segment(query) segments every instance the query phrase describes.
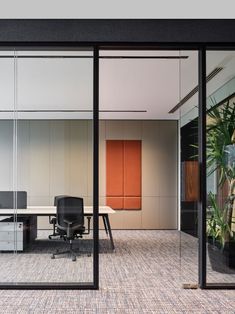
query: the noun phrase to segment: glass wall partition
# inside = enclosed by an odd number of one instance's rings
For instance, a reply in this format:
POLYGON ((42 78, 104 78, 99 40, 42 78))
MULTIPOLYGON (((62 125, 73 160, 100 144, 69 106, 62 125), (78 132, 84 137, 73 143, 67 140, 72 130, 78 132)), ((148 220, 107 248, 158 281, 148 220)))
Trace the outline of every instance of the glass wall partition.
POLYGON ((14 51, 1 51, 0 54, 0 152, 1 150, 0 157, 1 160, 0 165, 0 262, 2 266, 1 269, 1 282, 15 283, 15 273, 11 273, 11 265, 15 265, 15 254, 18 249, 21 249, 21 240, 16 238, 17 233, 17 229, 21 230, 21 224, 17 224, 16 219, 16 206, 15 208, 16 194, 12 191, 15 191, 16 184, 14 175, 15 169, 15 152, 16 127, 15 118, 15 77, 16 63, 14 51), (10 208, 11 212, 10 215, 4 211, 4 208, 10 208))
POLYGON ((2 177, 1 186, 1 217, 0 244, 2 243, 0 258, 5 260, 0 263, 7 266, 1 269, 0 278, 0 283, 25 283, 34 285, 41 284, 71 284, 78 285, 93 284, 94 272, 93 203, 93 51, 85 48, 78 51, 53 51, 49 50, 4 52, 0 57, 1 75, 0 81, 1 97, 1 119, 0 123, 1 133, 0 137, 2 177), (7 235, 5 231, 12 236, 7 238, 7 243, 3 244, 7 235))
POLYGON ((179 203, 180 211, 179 219, 180 237, 181 271, 181 281, 183 285, 192 284, 197 284, 198 280, 198 209, 199 187, 199 175, 198 152, 198 51, 181 51, 180 54, 188 57, 185 59, 180 59, 180 83, 179 87, 180 91, 179 114, 179 126, 180 142, 179 149, 180 153, 179 157, 180 163, 179 175, 180 183, 179 185, 180 189, 179 193, 180 195, 179 203))
POLYGON ((235 90, 235 51, 208 51, 206 55, 207 87, 207 106, 206 129, 206 150, 207 172, 207 210, 206 225, 207 247, 207 261, 206 278, 207 284, 212 285, 216 284, 221 286, 225 286, 231 284, 235 285, 235 189, 235 90))

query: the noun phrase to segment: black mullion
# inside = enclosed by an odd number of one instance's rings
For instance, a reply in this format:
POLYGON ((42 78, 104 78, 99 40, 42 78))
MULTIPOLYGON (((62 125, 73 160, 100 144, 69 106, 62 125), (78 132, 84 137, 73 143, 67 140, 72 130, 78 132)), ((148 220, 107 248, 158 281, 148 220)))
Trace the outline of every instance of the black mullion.
POLYGON ((94 288, 97 289, 99 288, 99 49, 96 45, 94 48, 93 77, 93 233, 94 249, 93 268, 94 288))
POLYGON ((198 206, 199 213, 198 211, 199 222, 198 226, 199 246, 199 285, 201 289, 206 288, 206 225, 206 198, 207 200, 206 181, 207 176, 206 167, 206 51, 205 47, 201 47, 199 51, 199 62, 198 66, 199 70, 199 123, 198 127, 199 131, 199 155, 200 177, 199 181, 200 183, 200 196, 198 206))

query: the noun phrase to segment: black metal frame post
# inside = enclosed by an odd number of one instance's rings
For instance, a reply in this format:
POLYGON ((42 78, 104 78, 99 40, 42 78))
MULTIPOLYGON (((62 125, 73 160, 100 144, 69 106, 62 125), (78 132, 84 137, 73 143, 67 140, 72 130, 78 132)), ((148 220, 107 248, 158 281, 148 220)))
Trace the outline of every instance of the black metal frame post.
POLYGON ((199 284, 200 288, 206 288, 206 201, 207 197, 206 184, 206 176, 207 178, 206 169, 206 51, 205 47, 201 47, 199 51, 198 58, 199 80, 199 123, 198 128, 199 132, 198 137, 199 141, 199 166, 200 176, 199 174, 200 182, 200 194, 198 208, 198 217, 199 221, 198 225, 199 247, 199 284))
POLYGON ((93 263, 94 289, 99 289, 99 49, 96 45, 94 48, 93 83, 93 142, 94 149, 93 154, 93 203, 93 230, 94 252, 94 256, 93 254, 94 261, 93 263))

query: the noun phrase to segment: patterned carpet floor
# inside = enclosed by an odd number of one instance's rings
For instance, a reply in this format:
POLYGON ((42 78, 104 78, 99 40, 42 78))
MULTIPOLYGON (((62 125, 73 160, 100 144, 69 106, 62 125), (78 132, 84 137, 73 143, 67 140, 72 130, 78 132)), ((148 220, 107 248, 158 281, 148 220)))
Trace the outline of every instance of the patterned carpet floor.
MULTIPOLYGON (((100 251, 100 291, 86 291, 60 290, 54 291, 0 290, 0 313, 86 313, 95 314, 118 313, 122 314, 129 313, 204 313, 221 313, 230 314, 235 313, 235 290, 186 290, 181 288, 183 283, 197 283, 197 240, 190 236, 174 231, 146 231, 142 230, 122 231, 117 230, 113 232, 117 252, 111 253, 110 244, 104 232, 101 232, 100 251)), ((34 247, 27 251, 16 256, 4 253, 0 255, 0 275, 1 281, 57 281, 76 280, 89 281, 92 277, 92 258, 82 254, 74 264, 67 258, 55 260, 50 260, 50 254, 57 248, 61 248, 65 245, 55 241, 49 242, 45 240, 45 233, 42 233, 34 247)), ((213 272, 208 264, 208 278, 212 281, 235 282, 235 278, 233 274, 226 275, 213 272)), ((90 239, 81 242, 81 250, 85 252, 93 247, 90 239)))

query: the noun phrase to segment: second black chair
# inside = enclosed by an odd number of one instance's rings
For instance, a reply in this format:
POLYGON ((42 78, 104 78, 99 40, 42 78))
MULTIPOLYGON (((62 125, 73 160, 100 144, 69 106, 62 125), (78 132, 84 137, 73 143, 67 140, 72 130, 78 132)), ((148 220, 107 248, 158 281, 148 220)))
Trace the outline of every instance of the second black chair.
POLYGON ((64 197, 60 197, 57 201, 57 232, 60 236, 64 238, 65 241, 69 241, 69 249, 65 251, 60 252, 58 251, 52 255, 52 260, 58 255, 64 254, 68 254, 72 257, 72 261, 76 261, 76 254, 72 246, 74 239, 78 238, 82 238, 82 235, 85 234, 89 234, 90 230, 86 233, 85 233, 84 218, 84 212, 83 199, 78 197, 71 197, 68 196, 64 197))

